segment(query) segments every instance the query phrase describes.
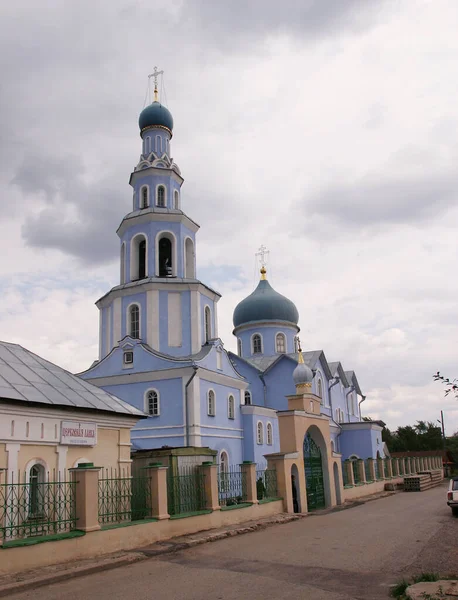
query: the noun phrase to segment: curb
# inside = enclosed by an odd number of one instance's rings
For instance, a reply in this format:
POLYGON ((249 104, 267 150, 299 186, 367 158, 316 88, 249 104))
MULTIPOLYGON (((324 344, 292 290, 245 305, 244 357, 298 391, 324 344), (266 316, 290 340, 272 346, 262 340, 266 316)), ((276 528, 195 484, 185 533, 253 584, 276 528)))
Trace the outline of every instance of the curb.
MULTIPOLYGON (((197 533, 175 538, 154 543, 150 547, 138 548, 125 552, 124 556, 111 558, 107 556, 101 559, 107 562, 79 567, 71 567, 69 562, 69 568, 56 573, 30 579, 26 581, 17 581, 4 585, 0 585, 0 598, 14 594, 76 578, 110 570, 147 560, 156 556, 173 553, 207 543, 268 528, 274 525, 280 525, 301 519, 308 515, 290 514, 267 521, 262 521, 238 526, 237 528, 220 531, 216 530, 196 539, 191 538, 199 534, 197 533)), ((17 573, 12 577, 20 577, 22 573, 17 573)))

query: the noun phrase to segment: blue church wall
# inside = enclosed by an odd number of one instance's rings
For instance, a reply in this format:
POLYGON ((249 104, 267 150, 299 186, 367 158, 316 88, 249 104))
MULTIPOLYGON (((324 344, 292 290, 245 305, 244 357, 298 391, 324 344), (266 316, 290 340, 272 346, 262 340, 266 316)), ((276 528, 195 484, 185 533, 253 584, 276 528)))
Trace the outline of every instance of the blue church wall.
POLYGON ((268 416, 252 413, 242 414, 244 433, 244 460, 250 460, 260 465, 265 465, 267 461, 264 455, 272 453, 279 452, 280 448, 279 435, 278 420, 275 414, 268 416), (257 428, 260 421, 263 427, 263 443, 258 445, 257 434, 257 428), (272 426, 272 444, 267 444, 267 425, 269 422, 272 426))
POLYGON ((215 338, 217 335, 215 319, 215 302, 203 294, 199 294, 200 298, 201 328, 201 335, 202 343, 205 343, 206 338, 205 325, 205 307, 209 305, 211 316, 211 338, 215 338))
POLYGON ((266 405, 277 410, 287 410, 288 406, 287 395, 294 395, 296 391, 292 376, 294 370, 297 364, 294 361, 287 358, 283 358, 265 374, 265 379, 267 386, 267 400, 266 405))
POLYGON ((200 367, 226 375, 238 379, 242 379, 238 371, 236 371, 226 352, 222 346, 220 351, 218 350, 219 344, 211 347, 210 352, 201 360, 198 363, 200 367), (221 368, 218 368, 218 361, 217 357, 220 352, 221 358, 221 368))
POLYGON ((216 433, 213 428, 237 429, 241 429, 240 398, 240 391, 236 388, 204 380, 201 375, 200 382, 200 405, 201 425, 204 429, 208 429, 208 433, 216 433), (215 416, 208 415, 208 393, 210 389, 214 391, 215 395, 215 405, 216 407, 215 416), (229 395, 234 395, 234 419, 229 419, 228 414, 228 399, 229 395))
POLYGON ((106 308, 101 309, 99 314, 99 318, 101 322, 100 336, 101 336, 99 341, 100 347, 100 354, 102 358, 107 355, 111 348, 107 344, 107 329, 110 319, 110 311, 109 307, 104 307, 106 308))
POLYGON ((286 353, 294 353, 294 337, 298 334, 295 328, 284 326, 280 326, 252 325, 254 326, 237 333, 237 338, 241 340, 242 344, 242 357, 247 358, 251 358, 254 356, 273 356, 280 355, 276 351, 275 337, 277 333, 284 333, 286 340, 286 353), (255 333, 259 333, 262 337, 262 354, 253 355, 251 339, 255 333))
POLYGON ((253 405, 264 406, 264 386, 259 376, 259 372, 253 367, 248 364, 232 353, 231 354, 231 360, 235 363, 235 367, 238 373, 244 377, 248 382, 248 386, 247 391, 249 391, 251 395, 253 405))
POLYGON ((159 159, 164 153, 170 154, 170 134, 166 130, 157 128, 152 128, 146 130, 142 135, 143 142, 142 147, 142 154, 145 156, 149 156, 153 151, 159 159), (160 143, 157 138, 160 137, 160 143))
POLYGON ((324 374, 325 372, 320 358, 315 365, 311 368, 316 369, 316 372, 314 378, 312 382, 312 391, 315 395, 319 395, 318 392, 318 382, 321 378, 322 386, 322 397, 323 401, 322 406, 322 410, 328 414, 330 414, 330 410, 328 410, 330 405, 329 400, 329 382, 324 374))
POLYGON ((228 464, 231 466, 240 465, 244 459, 242 451, 242 443, 243 441, 241 432, 238 436, 232 439, 228 437, 211 437, 203 435, 202 438, 202 446, 207 446, 214 450, 218 451, 218 454, 216 458, 217 462, 220 463, 220 456, 223 451, 227 453, 228 457, 228 464))
POLYGON ((191 297, 189 291, 181 292, 181 316, 182 338, 181 346, 169 346, 168 340, 169 330, 168 299, 168 290, 159 290, 159 345, 160 351, 167 354, 172 354, 176 356, 187 356, 191 354, 191 297))
POLYGON ((384 458, 383 446, 381 432, 373 429, 366 428, 364 429, 344 429, 340 436, 340 448, 343 461, 354 455, 360 458, 365 459, 370 457, 376 459, 378 450, 380 457, 384 458))

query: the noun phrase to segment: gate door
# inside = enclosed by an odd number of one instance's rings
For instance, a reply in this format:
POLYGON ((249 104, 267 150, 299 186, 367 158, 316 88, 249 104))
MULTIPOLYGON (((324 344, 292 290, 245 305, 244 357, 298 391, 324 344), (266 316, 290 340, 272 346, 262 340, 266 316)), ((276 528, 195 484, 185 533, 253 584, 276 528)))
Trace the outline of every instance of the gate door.
POLYGON ((306 483, 306 487, 308 510, 320 509, 325 507, 324 483, 323 476, 321 450, 309 434, 306 434, 303 445, 304 464, 306 483))

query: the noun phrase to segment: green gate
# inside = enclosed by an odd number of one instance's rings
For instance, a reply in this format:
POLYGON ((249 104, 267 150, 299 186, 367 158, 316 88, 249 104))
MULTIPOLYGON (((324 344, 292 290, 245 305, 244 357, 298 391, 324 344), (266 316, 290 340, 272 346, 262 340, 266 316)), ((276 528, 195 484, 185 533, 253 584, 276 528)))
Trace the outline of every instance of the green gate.
POLYGON ((304 464, 308 510, 320 509, 325 507, 325 499, 321 453, 320 449, 309 434, 305 434, 303 446, 304 464))

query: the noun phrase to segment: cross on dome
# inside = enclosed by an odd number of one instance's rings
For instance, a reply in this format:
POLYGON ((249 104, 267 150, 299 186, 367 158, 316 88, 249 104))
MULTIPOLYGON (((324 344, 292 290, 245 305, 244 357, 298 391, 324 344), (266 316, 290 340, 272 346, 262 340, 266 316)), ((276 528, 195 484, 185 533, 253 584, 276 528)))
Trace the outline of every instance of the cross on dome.
POLYGON ((159 75, 163 75, 165 71, 161 70, 159 72, 156 65, 154 69, 153 73, 149 74, 148 77, 149 79, 154 78, 154 101, 158 102, 158 93, 157 80, 159 75))
POLYGON ((269 254, 269 250, 263 245, 261 245, 257 253, 256 251, 255 256, 260 258, 261 268, 260 270, 261 274, 261 279, 265 280, 266 278, 266 267, 267 261, 269 254))

